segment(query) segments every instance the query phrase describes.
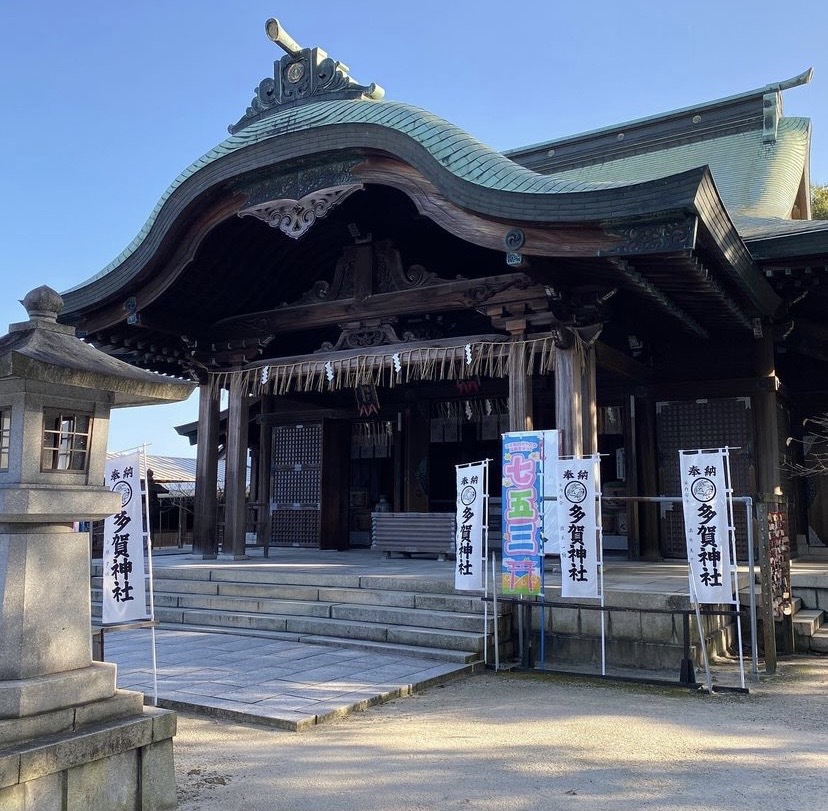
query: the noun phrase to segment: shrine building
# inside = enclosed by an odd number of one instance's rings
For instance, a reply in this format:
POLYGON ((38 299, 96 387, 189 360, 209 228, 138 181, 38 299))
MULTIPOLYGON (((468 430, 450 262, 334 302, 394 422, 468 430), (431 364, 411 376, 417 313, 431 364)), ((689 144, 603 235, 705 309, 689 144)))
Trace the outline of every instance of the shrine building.
MULTIPOLYGON (((370 545, 371 513, 379 509, 410 515, 454 512, 455 464, 500 457, 500 434, 510 430, 558 428, 562 454, 600 454, 604 507, 604 545, 635 560, 685 557, 681 504, 668 508, 626 498, 679 494, 678 449, 730 447, 734 492, 777 504, 787 512, 790 537, 814 547, 828 543, 828 518, 790 468, 800 454, 803 418, 828 410, 825 380, 828 361, 828 223, 810 220, 810 120, 783 115, 783 93, 810 82, 810 72, 741 94, 559 140, 497 152, 434 114, 388 98, 376 84, 361 84, 319 48, 299 46, 271 19, 266 34, 285 51, 227 138, 175 178, 130 246, 103 270, 64 293, 62 320, 100 350, 136 366, 199 382, 194 550, 208 558, 222 551, 242 557, 248 544, 345 549, 370 545), (227 460, 224 505, 219 511, 216 482, 219 454, 227 460)), ((492 506, 496 510, 500 484, 492 475, 492 506)))

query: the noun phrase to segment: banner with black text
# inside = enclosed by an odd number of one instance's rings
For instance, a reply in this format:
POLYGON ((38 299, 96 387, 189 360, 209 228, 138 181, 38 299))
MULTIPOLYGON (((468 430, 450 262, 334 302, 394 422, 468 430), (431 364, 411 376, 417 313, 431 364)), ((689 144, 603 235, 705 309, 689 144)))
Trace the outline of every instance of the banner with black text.
POLYGON ((140 454, 136 452, 108 460, 105 469, 106 485, 121 496, 121 509, 104 520, 102 624, 108 625, 142 621, 150 619, 147 597, 140 466, 140 454))

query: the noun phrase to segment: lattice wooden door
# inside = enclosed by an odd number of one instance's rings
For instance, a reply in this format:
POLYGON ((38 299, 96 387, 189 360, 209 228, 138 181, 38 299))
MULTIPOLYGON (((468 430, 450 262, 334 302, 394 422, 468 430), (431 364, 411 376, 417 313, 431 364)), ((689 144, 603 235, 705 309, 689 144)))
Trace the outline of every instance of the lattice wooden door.
MULTIPOLYGON (((681 488, 678 450, 707 449, 730 447, 731 481, 735 496, 751 495, 750 470, 753 464, 753 422, 749 397, 738 397, 657 403, 656 431, 657 435, 660 496, 680 496, 681 488)), ((661 511, 662 554, 669 558, 687 558, 682 505, 678 503, 671 507, 667 506, 661 511)), ((744 505, 738 504, 734 508, 738 558, 744 559, 747 555, 744 505)))
POLYGON ((323 438, 322 425, 317 423, 274 427, 273 434, 271 504, 271 546, 283 546, 319 547, 321 538, 321 487, 323 438))

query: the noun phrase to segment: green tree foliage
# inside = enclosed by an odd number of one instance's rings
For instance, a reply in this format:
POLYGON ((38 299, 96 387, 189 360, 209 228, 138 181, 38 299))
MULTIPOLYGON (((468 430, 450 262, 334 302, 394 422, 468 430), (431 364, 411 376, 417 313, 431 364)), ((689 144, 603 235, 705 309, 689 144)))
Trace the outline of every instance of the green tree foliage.
POLYGON ((812 188, 812 218, 819 220, 828 220, 828 185, 814 185, 812 188))

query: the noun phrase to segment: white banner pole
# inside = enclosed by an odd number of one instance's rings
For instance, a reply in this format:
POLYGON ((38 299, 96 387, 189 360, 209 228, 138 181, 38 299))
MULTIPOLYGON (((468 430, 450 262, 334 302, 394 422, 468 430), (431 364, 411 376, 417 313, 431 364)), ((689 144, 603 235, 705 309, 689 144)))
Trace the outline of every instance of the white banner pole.
POLYGON ((740 681, 741 688, 745 689, 745 675, 741 621, 739 612, 740 608, 738 568, 737 563, 735 528, 735 521, 733 511, 733 493, 729 460, 729 447, 724 449, 728 512, 732 568, 732 590, 733 598, 732 603, 736 611, 737 642, 739 651, 740 681))
POLYGON ((705 677, 709 695, 713 693, 712 683, 712 679, 706 645, 706 641, 703 628, 699 602, 696 587, 695 580, 691 572, 689 575, 689 579, 691 595, 694 605, 705 671, 705 677))
POLYGON ((488 589, 486 584, 484 582, 484 612, 483 616, 484 646, 484 665, 488 663, 488 589))
MULTIPOLYGON (((483 487, 483 501, 484 505, 483 522, 483 542, 481 552, 481 562, 483 569, 484 596, 488 598, 488 547, 489 523, 489 459, 484 460, 483 477, 484 482, 483 487)), ((484 598, 484 665, 488 665, 488 600, 484 598)), ((496 614, 493 619, 495 626, 497 622, 496 614)))
POLYGON ((492 575, 492 587, 493 603, 494 625, 494 644, 495 672, 499 671, 499 640, 498 621, 497 598, 497 581, 495 575, 495 567, 496 563, 494 554, 491 555, 492 575))
POLYGON ((490 458, 483 460, 483 469, 484 485, 483 494, 484 498, 483 527, 483 543, 481 551, 481 562, 483 566, 484 578, 484 589, 487 587, 488 579, 487 561, 488 557, 489 521, 489 468, 490 458))
POLYGON ((606 623, 604 589, 603 542, 602 501, 600 471, 600 455, 594 455, 596 469, 595 480, 598 488, 596 493, 597 503, 596 509, 597 513, 596 527, 597 533, 597 552, 598 578, 600 595, 601 619, 602 675, 606 676, 606 623))
POLYGON ((146 549, 149 596, 149 607, 151 624, 151 647, 153 682, 153 705, 158 706, 157 660, 154 603, 154 593, 151 534, 149 503, 150 498, 149 473, 146 450, 146 444, 141 449, 142 466, 144 470, 145 494, 144 504, 146 527, 146 549))
POLYGON ((748 496, 745 503, 746 511, 747 541, 748 551, 749 595, 750 625, 751 639, 752 679, 755 683, 759 681, 758 658, 758 641, 756 593, 753 528, 753 500, 748 496))

